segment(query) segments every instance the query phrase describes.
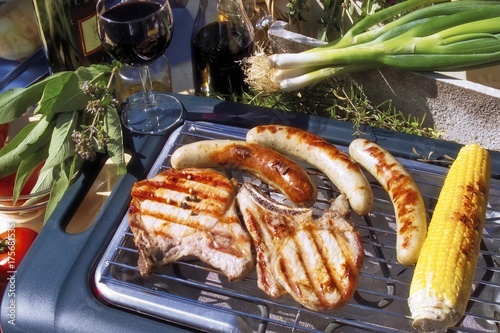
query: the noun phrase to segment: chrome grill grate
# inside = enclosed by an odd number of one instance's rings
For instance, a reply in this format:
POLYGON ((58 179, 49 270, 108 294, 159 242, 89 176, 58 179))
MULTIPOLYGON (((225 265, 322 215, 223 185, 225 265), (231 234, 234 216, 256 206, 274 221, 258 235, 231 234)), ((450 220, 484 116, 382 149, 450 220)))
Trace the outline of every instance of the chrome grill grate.
MULTIPOLYGON (((189 258, 174 264, 165 266, 145 278, 141 276, 136 265, 138 256, 128 224, 125 216, 96 269, 95 278, 96 290, 108 303, 169 321, 210 332, 408 332, 412 330, 407 300, 413 269, 396 263, 394 220, 392 205, 387 195, 371 178, 375 197, 374 209, 367 217, 361 218, 353 213, 352 221, 362 236, 365 253, 364 262, 355 296, 346 306, 334 311, 319 313, 303 308, 289 296, 274 300, 258 289, 255 272, 240 282, 228 282, 224 276, 198 260, 189 258)), ((459 326, 449 330, 460 332, 497 332, 500 327, 500 182, 493 180, 490 191, 490 203, 475 281, 475 286, 466 314, 459 326)), ((172 135, 149 174, 150 177, 168 167, 170 154, 180 145, 203 139, 244 139, 245 130, 228 126, 188 122, 172 135)), ((434 206, 447 168, 408 160, 402 160, 420 187, 430 214, 434 206)), ((326 178, 313 169, 308 169, 318 185, 321 195, 315 207, 318 214, 327 206, 328 200, 337 194, 326 178)), ((248 175, 234 172, 231 176, 241 180, 248 175)), ((271 196, 280 196, 270 190, 271 196)))

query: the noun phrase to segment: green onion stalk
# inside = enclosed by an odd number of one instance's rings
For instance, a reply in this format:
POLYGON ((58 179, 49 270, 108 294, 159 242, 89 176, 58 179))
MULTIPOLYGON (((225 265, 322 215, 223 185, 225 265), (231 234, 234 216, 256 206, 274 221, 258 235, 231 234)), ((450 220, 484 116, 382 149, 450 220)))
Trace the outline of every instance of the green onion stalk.
POLYGON ((455 1, 433 0, 408 0, 379 11, 359 21, 342 37, 324 45, 299 53, 268 54, 258 53, 245 59, 243 63, 246 72, 247 82, 253 89, 260 91, 290 91, 297 90, 331 77, 383 67, 389 67, 417 71, 435 71, 464 70, 493 64, 500 61, 500 0, 463 0, 455 1))

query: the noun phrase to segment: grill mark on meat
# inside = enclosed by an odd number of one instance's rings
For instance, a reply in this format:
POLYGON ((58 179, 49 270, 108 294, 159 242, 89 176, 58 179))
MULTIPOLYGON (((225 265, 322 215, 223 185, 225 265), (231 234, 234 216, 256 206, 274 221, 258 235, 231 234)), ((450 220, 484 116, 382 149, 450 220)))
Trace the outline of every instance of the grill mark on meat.
POLYGON ((343 241, 344 239, 342 235, 331 234, 337 240, 336 244, 338 245, 339 255, 342 259, 336 267, 332 265, 332 269, 337 273, 333 275, 336 283, 338 293, 338 297, 342 299, 338 301, 343 304, 349 300, 351 292, 350 291, 350 284, 352 280, 357 278, 357 276, 352 274, 354 272, 353 268, 354 268, 356 272, 360 269, 353 267, 349 264, 349 257, 344 254, 353 251, 347 247, 342 246, 343 241))
POLYGON ((359 234, 355 232, 352 225, 346 219, 350 210, 346 198, 341 195, 319 219, 314 219, 310 209, 287 207, 266 197, 250 184, 244 184, 238 192, 237 201, 257 252, 257 277, 259 287, 272 297, 276 286, 267 282, 274 281, 300 303, 308 308, 319 311, 336 308, 344 304, 351 298, 356 286, 360 267, 362 263, 363 251, 359 234))
MULTIPOLYGON (((275 272, 278 280, 281 284, 288 292, 293 291, 293 294, 297 295, 302 298, 303 292, 301 288, 302 283, 298 283, 300 280, 305 281, 307 272, 303 270, 304 266, 302 259, 298 251, 285 251, 292 248, 284 245, 280 252, 279 259, 279 270, 275 272)), ((293 238, 289 239, 287 244, 292 243, 296 244, 293 238)))
POLYGON ((251 207, 251 209, 246 210, 245 215, 249 216, 247 223, 247 229, 253 236, 256 241, 254 241, 254 247, 256 254, 256 270, 259 277, 258 281, 258 285, 262 290, 266 290, 269 295, 273 297, 279 297, 285 294, 286 292, 276 280, 273 274, 271 274, 271 265, 272 257, 278 249, 274 249, 274 241, 280 236, 275 231, 281 228, 273 228, 271 222, 263 224, 258 222, 254 217, 257 216, 262 216, 262 211, 257 207, 251 207))
POLYGON ((309 278, 311 285, 308 289, 316 293, 311 299, 316 298, 315 302, 321 307, 328 307, 332 302, 332 297, 334 302, 337 302, 340 297, 338 290, 341 290, 344 286, 341 285, 336 278, 343 270, 338 271, 334 266, 332 260, 330 260, 331 256, 327 253, 330 247, 325 245, 330 244, 335 247, 335 242, 332 241, 334 237, 330 237, 330 231, 318 229, 313 225, 309 225, 301 232, 306 238, 301 239, 296 243, 301 244, 299 252, 303 258, 304 266, 309 278), (311 253, 317 256, 311 258, 307 258, 306 253, 311 253), (308 244, 308 250, 306 247, 308 244))
POLYGON ((341 290, 340 286, 336 278, 338 273, 333 266, 329 260, 328 247, 322 245, 331 243, 330 239, 334 234, 325 230, 321 230, 313 233, 315 244, 317 249, 320 254, 322 261, 321 261, 324 266, 326 272, 325 273, 327 277, 328 283, 324 283, 318 291, 318 297, 321 301, 322 307, 327 307, 329 303, 323 296, 331 292, 338 293, 338 290, 341 290))
POLYGON ((331 290, 332 279, 328 271, 325 259, 322 253, 321 246, 318 246, 316 231, 312 228, 308 228, 307 232, 301 232, 305 238, 300 240, 297 244, 300 251, 302 261, 310 284, 311 284, 310 289, 315 292, 315 297, 318 299, 319 303, 324 305, 328 304, 324 296, 331 290), (316 258, 309 258, 303 255, 306 253, 313 253, 319 256, 316 258), (305 249, 308 244, 310 248, 309 252, 305 249))
MULTIPOLYGON (((210 230, 216 224, 218 219, 226 212, 228 207, 234 200, 234 195, 228 196, 233 190, 228 182, 223 182, 218 178, 208 175, 199 175, 179 172, 179 176, 171 177, 167 177, 161 174, 149 181, 140 182, 132 189, 132 194, 135 198, 143 199, 142 208, 143 213, 161 220, 171 221, 204 231, 210 230), (192 199, 195 195, 197 199, 192 199)), ((239 222, 238 218, 235 215, 232 222, 239 222)), ((220 231, 224 232, 224 228, 220 231)))
MULTIPOLYGON (((173 201, 173 204, 163 203, 159 200, 157 201, 148 199, 142 202, 142 214, 161 220, 170 222, 175 221, 175 224, 186 226, 202 231, 209 231, 214 228, 222 214, 221 211, 225 207, 214 207, 214 205, 210 204, 202 206, 198 205, 192 205, 180 206, 173 201)), ((226 222, 238 223, 240 221, 235 217, 226 222)), ((219 230, 224 233, 225 229, 219 230)), ((229 235, 229 229, 227 233, 229 235)))
POLYGON ((218 269, 231 280, 242 278, 254 268, 249 235, 242 227, 236 212, 236 184, 217 171, 210 169, 187 169, 181 170, 169 169, 150 179, 137 182, 131 191, 132 197, 129 212, 129 219, 135 242, 140 254, 138 264, 141 274, 148 274, 155 268, 178 260, 187 256, 195 256, 218 269))
MULTIPOLYGON (((271 283, 269 277, 264 273, 268 271, 267 264, 268 260, 266 255, 268 251, 266 244, 262 241, 263 239, 262 232, 259 227, 259 225, 254 218, 249 218, 247 224, 247 228, 252 234, 256 242, 255 250, 258 263, 256 268, 260 273, 262 277, 261 282, 266 290, 267 289, 271 288, 271 283)), ((253 216, 251 213, 249 216, 253 216)))
POLYGON ((187 179, 187 174, 185 178, 177 178, 159 177, 160 181, 157 180, 149 182, 144 181, 138 183, 138 186, 133 188, 133 195, 140 198, 163 201, 162 197, 163 191, 169 191, 177 192, 184 197, 178 197, 183 199, 187 196, 190 196, 194 193, 199 200, 206 199, 210 199, 214 202, 217 202, 225 205, 234 198, 228 198, 225 194, 232 191, 228 183, 221 182, 219 179, 215 179, 212 177, 199 177, 187 179))

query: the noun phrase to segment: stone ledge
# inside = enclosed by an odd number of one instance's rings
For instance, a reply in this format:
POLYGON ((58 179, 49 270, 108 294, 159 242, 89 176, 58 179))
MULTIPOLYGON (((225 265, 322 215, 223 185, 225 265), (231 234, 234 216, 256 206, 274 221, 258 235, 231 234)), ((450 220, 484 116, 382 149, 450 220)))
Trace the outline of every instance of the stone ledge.
MULTIPOLYGON (((414 72, 388 68, 383 68, 350 75, 363 89, 369 98, 377 105, 390 99, 394 107, 406 115, 412 115, 421 119, 425 116, 425 126, 434 126, 442 134, 443 139, 464 144, 475 142, 491 150, 500 151, 500 90, 464 80, 454 78, 441 74, 430 72, 414 72)), ((303 51, 309 48, 325 44, 318 40, 287 31, 285 22, 276 22, 270 27, 269 36, 273 52, 278 53, 303 51)))

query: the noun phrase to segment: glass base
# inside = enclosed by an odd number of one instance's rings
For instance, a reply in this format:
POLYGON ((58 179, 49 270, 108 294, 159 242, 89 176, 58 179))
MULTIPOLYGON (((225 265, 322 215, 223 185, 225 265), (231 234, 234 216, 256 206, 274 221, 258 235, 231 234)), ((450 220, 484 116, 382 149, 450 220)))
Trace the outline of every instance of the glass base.
POLYGON ((123 109, 121 118, 123 123, 130 131, 145 134, 160 134, 165 132, 175 125, 181 122, 184 117, 184 112, 181 103, 174 97, 166 94, 155 92, 155 105, 150 106, 144 105, 143 93, 141 92, 130 96, 123 109))

